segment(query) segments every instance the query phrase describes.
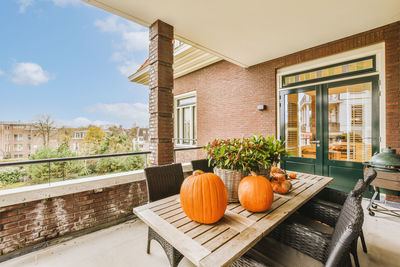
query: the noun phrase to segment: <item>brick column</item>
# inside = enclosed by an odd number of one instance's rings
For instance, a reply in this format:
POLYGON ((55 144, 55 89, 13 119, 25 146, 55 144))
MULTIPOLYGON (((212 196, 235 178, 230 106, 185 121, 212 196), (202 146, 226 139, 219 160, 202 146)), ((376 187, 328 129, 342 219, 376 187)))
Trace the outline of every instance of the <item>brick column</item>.
POLYGON ((150 69, 149 76, 149 85, 150 91, 149 106, 150 120, 149 124, 150 130, 150 152, 151 150, 150 161, 151 165, 156 165, 173 163, 173 96, 172 92, 173 86, 173 71, 172 67, 173 61, 173 27, 157 19, 150 27, 149 36, 150 40, 149 55, 149 63, 150 69))

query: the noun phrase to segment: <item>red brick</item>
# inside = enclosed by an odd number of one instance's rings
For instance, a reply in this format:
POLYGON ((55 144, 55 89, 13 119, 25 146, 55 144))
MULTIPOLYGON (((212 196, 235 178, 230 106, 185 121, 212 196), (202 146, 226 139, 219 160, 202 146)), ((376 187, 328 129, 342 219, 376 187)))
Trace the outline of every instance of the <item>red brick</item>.
POLYGON ((24 227, 16 227, 18 228, 14 228, 6 230, 0 231, 0 237, 1 237, 13 234, 22 232, 23 230, 24 232, 24 227))

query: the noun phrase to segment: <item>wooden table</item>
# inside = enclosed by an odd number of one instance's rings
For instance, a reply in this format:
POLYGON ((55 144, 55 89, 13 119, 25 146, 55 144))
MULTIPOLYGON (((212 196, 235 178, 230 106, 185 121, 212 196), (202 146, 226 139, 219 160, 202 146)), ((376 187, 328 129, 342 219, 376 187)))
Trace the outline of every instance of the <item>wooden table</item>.
POLYGON ((271 207, 266 212, 255 213, 245 210, 239 203, 229 204, 223 217, 219 222, 210 225, 200 224, 189 219, 182 210, 179 200, 179 194, 135 208, 134 213, 144 222, 171 244, 195 265, 200 266, 228 266, 252 247, 284 220, 331 182, 333 178, 307 174, 297 173, 298 179, 292 180, 293 188, 289 194, 285 195, 275 194, 274 201, 271 207))

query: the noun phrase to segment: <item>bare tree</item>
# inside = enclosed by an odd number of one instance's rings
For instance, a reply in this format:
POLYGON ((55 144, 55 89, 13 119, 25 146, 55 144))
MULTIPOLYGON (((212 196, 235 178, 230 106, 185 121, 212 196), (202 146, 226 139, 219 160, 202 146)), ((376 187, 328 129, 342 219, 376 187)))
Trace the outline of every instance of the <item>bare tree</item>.
POLYGON ((36 133, 36 135, 41 137, 43 141, 43 146, 48 146, 50 142, 50 138, 54 133, 57 128, 56 127, 55 122, 51 117, 51 115, 47 114, 40 114, 42 115, 38 115, 36 119, 33 123, 33 128, 36 133))

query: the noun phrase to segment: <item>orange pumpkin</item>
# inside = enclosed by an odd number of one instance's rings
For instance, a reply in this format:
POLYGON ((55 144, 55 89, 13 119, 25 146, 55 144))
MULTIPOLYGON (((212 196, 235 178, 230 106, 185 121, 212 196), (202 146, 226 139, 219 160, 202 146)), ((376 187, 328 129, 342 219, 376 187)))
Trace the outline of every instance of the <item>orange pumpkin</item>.
POLYGON ((287 194, 289 192, 292 187, 292 186, 291 182, 286 180, 281 180, 283 181, 272 181, 271 184, 274 192, 275 192, 279 194, 287 194))
POLYGON ((292 179, 296 179, 297 177, 296 173, 291 173, 287 175, 289 176, 288 177, 292 179))
POLYGON ((258 176, 253 172, 251 172, 251 176, 246 177, 242 179, 240 183, 238 188, 238 192, 239 200, 241 204, 246 210, 254 212, 261 212, 267 210, 272 204, 274 196, 270 181, 262 176, 258 176))
POLYGON ((227 200, 228 200, 226 187, 220 177, 212 173, 204 173, 203 171, 195 170, 192 175, 186 178, 182 184, 180 191, 180 198, 182 209, 189 218, 197 222, 207 224, 211 224, 216 222, 222 218, 225 212, 227 205, 227 200))

